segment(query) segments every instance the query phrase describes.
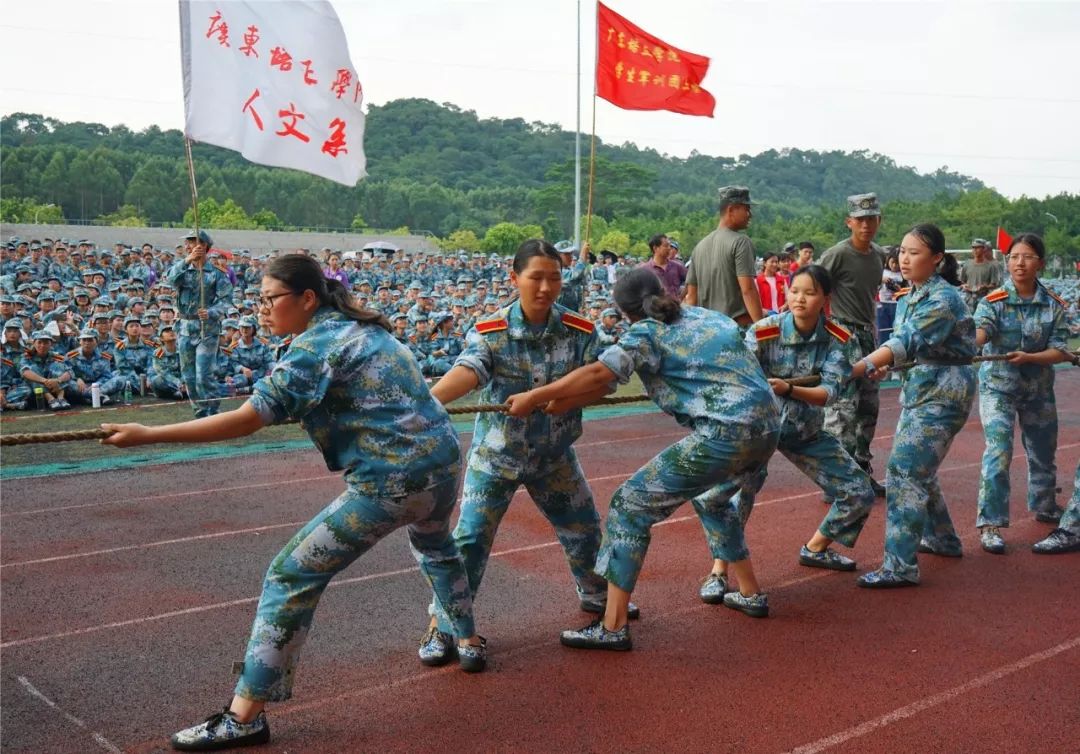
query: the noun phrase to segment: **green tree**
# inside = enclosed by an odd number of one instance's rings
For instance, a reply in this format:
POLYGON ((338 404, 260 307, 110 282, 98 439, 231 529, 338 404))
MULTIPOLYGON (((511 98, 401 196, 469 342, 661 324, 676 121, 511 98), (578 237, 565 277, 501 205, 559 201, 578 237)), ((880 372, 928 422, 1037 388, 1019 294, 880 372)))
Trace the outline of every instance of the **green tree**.
POLYGON ((99 216, 95 219, 95 223, 104 225, 128 227, 145 227, 148 223, 145 217, 140 215, 137 207, 125 204, 121 206, 114 212, 99 216))
POLYGON ((481 251, 481 242, 472 230, 462 229, 453 232, 439 242, 440 248, 445 251, 454 251, 463 250, 469 252, 481 251))
POLYGON ((597 252, 604 250, 609 250, 618 254, 623 254, 630 250, 631 246, 630 235, 624 232, 617 230, 610 230, 598 239, 594 247, 597 252))
POLYGON ((518 225, 514 223, 502 222, 490 227, 480 243, 481 250, 487 252, 494 252, 506 255, 514 253, 522 243, 530 238, 543 238, 543 229, 537 225, 518 225))

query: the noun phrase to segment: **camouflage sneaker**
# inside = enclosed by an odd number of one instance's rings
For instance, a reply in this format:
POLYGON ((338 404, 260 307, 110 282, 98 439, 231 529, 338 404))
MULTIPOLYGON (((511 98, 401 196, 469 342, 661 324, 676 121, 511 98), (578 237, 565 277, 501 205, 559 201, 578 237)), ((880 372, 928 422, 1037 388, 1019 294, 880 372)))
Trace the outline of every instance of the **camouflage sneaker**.
POLYGON ((1035 514, 1035 518, 1038 522, 1056 524, 1060 522, 1063 512, 1064 511, 1060 508, 1055 507, 1052 511, 1040 511, 1035 514))
MULTIPOLYGON (((580 607, 581 611, 593 614, 603 615, 606 608, 606 602, 600 602, 582 599, 580 602, 580 607)), ((630 602, 628 606, 628 619, 635 620, 640 617, 640 609, 635 603, 630 602)))
POLYGON ((1004 540, 1001 536, 998 527, 994 526, 985 526, 981 528, 980 537, 980 541, 982 549, 987 552, 993 554, 1004 554, 1006 550, 1006 545, 1004 540))
POLYGON ((566 630, 560 633, 560 641, 564 646, 576 648, 621 651, 626 651, 632 649, 632 642, 628 625, 614 631, 607 631, 600 619, 581 629, 575 630, 566 630))
POLYGON ((800 549, 799 563, 805 566, 840 571, 853 571, 857 568, 855 561, 828 548, 819 552, 811 551, 805 545, 800 549))
POLYGON ((919 553, 936 555, 941 557, 960 558, 963 556, 962 550, 959 546, 953 547, 945 547, 926 538, 922 538, 917 549, 919 553))
POLYGON ((723 603, 724 595, 727 591, 728 587, 726 579, 726 574, 710 573, 703 581, 699 590, 699 597, 703 603, 715 605, 723 603))
POLYGON ((423 665, 434 667, 444 665, 456 656, 455 638, 433 626, 429 628, 421 640, 418 652, 420 660, 423 665))
POLYGON ((479 645, 466 644, 457 646, 456 650, 459 660, 459 664, 462 670, 469 673, 476 673, 481 672, 486 668, 487 654, 487 650, 486 639, 481 636, 479 645))
POLYGON ((753 617, 762 618, 769 616, 769 611, 767 594, 762 593, 746 596, 737 591, 724 593, 723 600, 724 605, 753 617))
POLYGON ((902 577, 890 570, 884 569, 879 569, 860 576, 857 580, 857 585, 860 587, 874 589, 887 589, 918 586, 918 582, 909 580, 902 577))
POLYGON ((1063 529, 1056 528, 1046 538, 1032 545, 1032 552, 1038 554, 1059 554, 1080 551, 1080 535, 1072 533, 1063 529))
POLYGON ((171 737, 170 742, 174 749, 185 751, 208 751, 266 743, 271 735, 263 711, 250 723, 240 723, 226 707, 222 712, 212 714, 199 724, 177 732, 171 737))

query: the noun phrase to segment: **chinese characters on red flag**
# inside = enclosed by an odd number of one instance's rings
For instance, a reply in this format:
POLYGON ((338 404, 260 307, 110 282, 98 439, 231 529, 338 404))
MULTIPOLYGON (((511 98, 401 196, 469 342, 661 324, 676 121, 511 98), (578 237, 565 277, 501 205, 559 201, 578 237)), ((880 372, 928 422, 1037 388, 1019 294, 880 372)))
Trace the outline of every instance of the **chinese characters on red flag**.
POLYGON ((649 110, 666 110, 679 113, 712 117, 715 106, 715 98, 700 85, 709 67, 709 58, 679 49, 648 33, 602 4, 598 3, 597 95, 624 109, 649 110))
POLYGON ((237 150, 254 163, 298 169, 353 187, 365 174, 363 91, 356 67, 352 64, 344 32, 333 8, 324 0, 290 0, 279 2, 259 2, 255 0, 180 0, 180 12, 185 98, 185 134, 193 140, 237 150))

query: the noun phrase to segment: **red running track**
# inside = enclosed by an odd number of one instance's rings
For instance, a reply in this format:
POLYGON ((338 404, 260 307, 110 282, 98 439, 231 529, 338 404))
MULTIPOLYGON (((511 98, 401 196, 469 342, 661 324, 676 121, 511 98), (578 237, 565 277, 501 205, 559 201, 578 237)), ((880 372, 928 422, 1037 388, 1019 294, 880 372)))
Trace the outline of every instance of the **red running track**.
MULTIPOLYGON (((555 537, 522 492, 504 520, 477 604, 478 621, 491 646, 490 672, 470 677, 453 667, 425 670, 414 658, 429 595, 399 531, 340 576, 324 597, 298 672, 294 701, 270 709, 273 742, 261 750, 319 752, 699 751, 706 752, 1077 751, 1080 738, 1080 556, 1032 556, 1027 546, 1050 530, 1024 511, 1025 477, 1019 441, 1013 467, 1013 523, 1006 557, 981 552, 973 520, 983 441, 976 411, 944 464, 941 481, 967 552, 962 561, 922 557, 923 586, 897 593, 857 590, 853 576, 801 568, 796 553, 825 513, 817 489, 778 454, 747 531, 758 575, 770 595, 773 617, 762 621, 698 602, 696 586, 710 565, 699 524, 687 505, 656 531, 636 597, 644 617, 633 625, 634 651, 626 654, 581 652, 558 646, 558 630, 584 624, 555 537)), ((241 658, 264 569, 287 538, 342 488, 314 450, 4 483, 0 566, 3 751, 15 752, 157 751, 167 749, 167 735, 220 707, 231 695, 230 663, 241 658)), ((578 452, 602 510, 616 486, 650 456, 684 433, 669 417, 649 414, 587 423, 578 452)), ((1080 452, 1080 371, 1059 373, 1059 500, 1066 501, 1080 452)), ((884 505, 877 505, 854 552, 862 571, 881 562, 884 505)), ((882 469, 898 412, 895 391, 886 391, 875 452, 882 469)))

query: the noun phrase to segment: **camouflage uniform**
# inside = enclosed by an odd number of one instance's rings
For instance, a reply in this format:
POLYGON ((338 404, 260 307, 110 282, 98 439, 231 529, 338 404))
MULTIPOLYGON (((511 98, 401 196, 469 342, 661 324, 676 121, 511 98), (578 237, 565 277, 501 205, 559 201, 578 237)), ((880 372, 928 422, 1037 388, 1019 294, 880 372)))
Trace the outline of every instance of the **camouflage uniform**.
POLYGON ((393 530, 406 526, 413 551, 456 637, 463 638, 474 635, 470 591, 459 554, 448 531, 454 503, 460 456, 459 442, 446 412, 431 396, 413 360, 378 326, 355 323, 333 309, 319 308, 306 331, 297 337, 271 375, 257 382, 249 403, 267 425, 298 418, 332 471, 345 470, 346 490, 294 536, 269 565, 236 693, 258 701, 286 701, 291 695, 296 659, 310 628, 317 602, 331 579, 393 530))
POLYGON ((580 311, 585 285, 586 273, 586 264, 577 258, 569 267, 562 269, 561 273, 562 279, 562 287, 556 303, 576 313, 580 311))
POLYGON ((152 375, 150 381, 150 388, 157 397, 167 399, 178 399, 183 397, 181 390, 183 383, 181 376, 179 350, 168 351, 163 345, 154 351, 152 363, 152 375))
MULTIPOLYGON (((874 494, 867 474, 845 450, 836 437, 824 430, 824 408, 793 398, 776 396, 781 408, 782 422, 778 450, 824 491, 832 506, 818 530, 823 536, 849 547, 853 547, 874 503, 874 494)), ((821 376, 820 386, 828 393, 826 405, 831 404, 842 391, 851 371, 854 350, 851 332, 822 316, 814 332, 804 337, 796 328, 793 315, 789 312, 767 317, 751 327, 745 339, 746 345, 756 356, 767 376, 783 379, 816 374, 821 376)), ((768 468, 763 466, 740 491, 736 498, 741 521, 745 524, 752 510, 756 493, 764 486, 768 468)))
POLYGON ((959 290, 936 274, 919 287, 899 292, 894 334, 883 345, 891 349, 895 364, 915 358, 919 364, 902 372, 901 411, 887 468, 887 514, 883 570, 907 581, 919 583, 916 551, 922 537, 936 552, 959 552, 960 546, 936 474, 952 442, 968 418, 975 393, 975 367, 966 364, 975 354, 974 323, 959 290))
POLYGON ((5 344, 0 355, 0 387, 4 390, 5 398, 9 403, 16 404, 28 400, 31 396, 31 388, 23 378, 21 372, 21 363, 26 354, 25 350, 20 347, 11 348, 5 344))
POLYGON ((126 379, 115 374, 112 357, 96 348, 90 356, 86 356, 80 347, 66 354, 74 378, 65 391, 65 398, 74 403, 90 404, 92 400, 91 385, 96 382, 102 394, 112 397, 118 395, 123 389, 126 379), (85 390, 79 390, 76 380, 82 380, 86 386, 85 390))
MULTIPOLYGON (((1010 465, 1013 451, 1014 423, 1019 420, 1022 442, 1027 454, 1028 478, 1027 504, 1029 511, 1046 514, 1056 511, 1055 493, 1057 468, 1055 462, 1058 432, 1053 366, 1032 364, 1014 365, 999 361, 983 363, 979 371, 979 409, 986 440, 982 463, 978 508, 977 526, 1007 527, 1009 522, 1010 465)), ((1068 333, 1063 302, 1038 282, 1032 300, 1021 300, 1011 279, 979 301, 975 311, 975 326, 984 330, 988 338, 983 354, 1002 354, 1014 351, 1035 353, 1049 349, 1068 350, 1068 333)))
POLYGON ((115 343, 114 368, 115 374, 127 383, 133 392, 138 392, 142 391, 143 379, 149 382, 154 349, 140 339, 132 343, 129 337, 115 343))
POLYGON ((220 406, 217 400, 219 393, 213 374, 215 368, 221 322, 225 317, 231 301, 232 286, 227 276, 207 261, 201 271, 181 258, 167 271, 166 280, 176 291, 178 347, 182 373, 196 417, 216 414, 220 406), (202 281, 208 318, 205 322, 200 321, 197 313, 200 307, 200 276, 202 281))
MULTIPOLYGON (((537 506, 554 528, 574 578, 579 597, 594 603, 606 603, 606 583, 593 572, 600 540, 600 525, 592 494, 571 444, 582 434, 580 409, 557 416, 537 412, 522 420, 500 413, 477 413, 467 465, 459 519, 453 536, 462 554, 474 596, 478 592, 499 524, 518 488, 523 484, 537 506)), ((455 364, 469 369, 477 375, 481 403, 503 403, 510 396, 554 381, 595 358, 595 334, 591 323, 560 306, 553 306, 543 331, 536 331, 525 319, 518 302, 489 318, 480 320, 467 335, 465 347, 455 364)), ((448 630, 445 615, 432 605, 440 630, 448 630)))
POLYGON ((738 325, 726 315, 697 307, 682 306, 682 317, 670 325, 649 318, 633 323, 617 344, 606 348, 599 358, 624 385, 636 371, 655 404, 693 432, 657 455, 618 488, 612 499, 595 571, 626 592, 634 588, 650 542, 652 526, 669 517, 683 502, 690 500, 703 523, 714 558, 737 562, 750 556, 732 496, 751 476, 760 472, 777 446, 781 418, 772 392, 754 356, 745 348, 738 325))

